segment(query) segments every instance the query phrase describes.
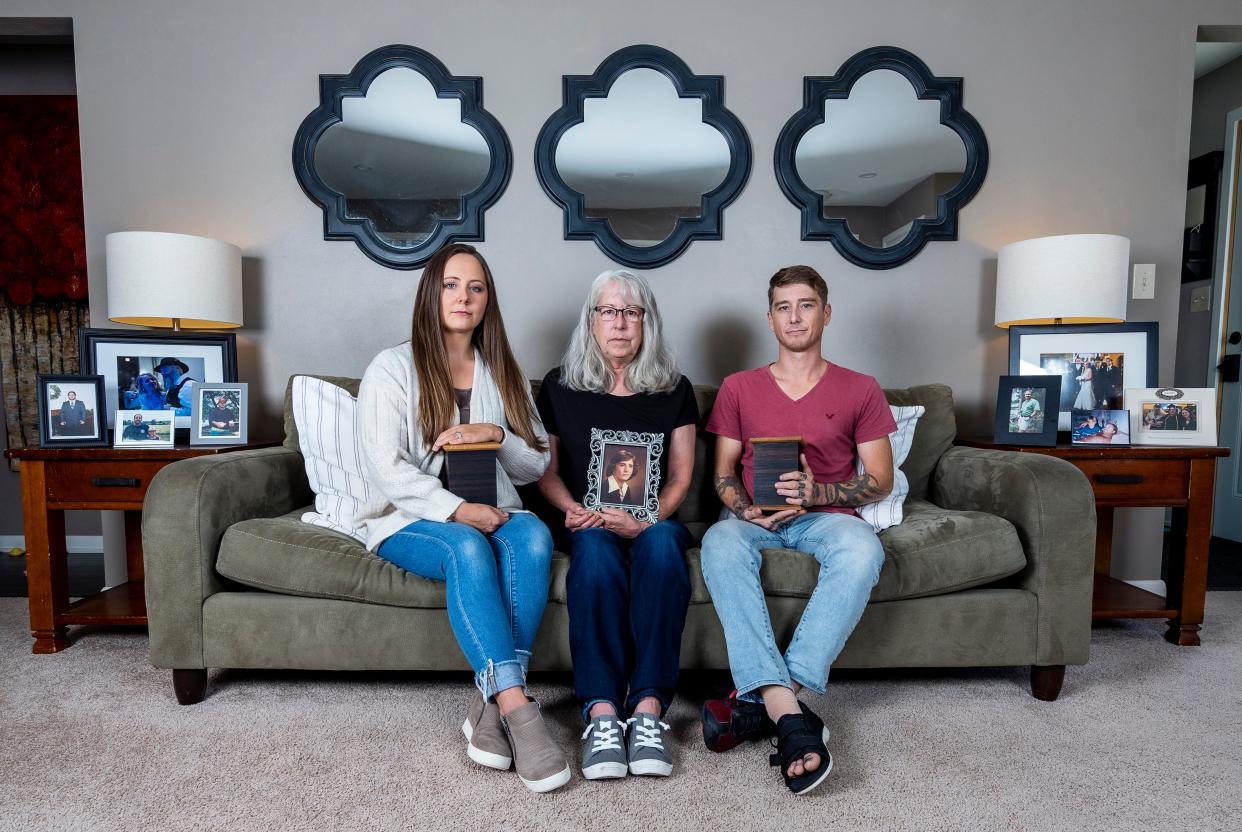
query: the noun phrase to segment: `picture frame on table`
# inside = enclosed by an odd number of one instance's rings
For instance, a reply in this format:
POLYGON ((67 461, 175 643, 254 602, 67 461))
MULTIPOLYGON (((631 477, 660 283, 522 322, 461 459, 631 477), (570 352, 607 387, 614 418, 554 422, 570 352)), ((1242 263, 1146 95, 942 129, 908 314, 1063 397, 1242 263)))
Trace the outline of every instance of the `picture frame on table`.
POLYGON ((1071 444, 1075 446, 1085 446, 1108 445, 1122 447, 1131 445, 1131 420, 1129 411, 1124 409, 1114 410, 1075 410, 1071 414, 1071 444))
POLYGON ((1006 375, 999 378, 993 442, 1000 445, 1051 447, 1056 445, 1058 425, 1060 420, 1061 380, 1059 375, 1034 374, 1030 375, 1006 375))
POLYGON ((168 410, 117 410, 114 416, 114 433, 113 446, 119 448, 124 447, 145 448, 149 449, 174 447, 175 434, 174 423, 176 416, 168 410))
POLYGON ((1157 385, 1159 334, 1157 321, 1110 324, 1016 325, 1009 327, 1009 351, 1008 372, 1012 375, 1057 375, 1061 377, 1058 430, 1070 431, 1071 410, 1123 410, 1125 389, 1140 387, 1152 388, 1157 385))
POLYGON ((244 383, 204 383, 195 385, 189 437, 191 445, 243 445, 248 441, 248 385, 244 383))
POLYGON ((151 331, 84 328, 79 334, 79 348, 82 373, 102 375, 110 427, 115 427, 115 413, 119 410, 174 410, 176 428, 190 428, 194 386, 203 383, 235 383, 237 379, 236 334, 197 332, 190 334, 161 330, 151 331))
POLYGON ((97 375, 63 374, 37 374, 37 383, 39 410, 39 447, 44 448, 67 447, 108 447, 107 423, 103 378, 97 375))
POLYGON ((1186 388, 1164 387, 1160 388, 1132 388, 1125 391, 1126 408, 1129 412, 1132 429, 1132 445, 1171 445, 1208 447, 1217 445, 1216 388, 1186 388))
POLYGON ((660 521, 657 488, 660 478, 660 462, 663 452, 663 434, 642 433, 591 428, 590 444, 592 456, 587 475, 587 489, 583 501, 584 508, 595 511, 604 508, 622 509, 641 521, 654 522, 660 521))

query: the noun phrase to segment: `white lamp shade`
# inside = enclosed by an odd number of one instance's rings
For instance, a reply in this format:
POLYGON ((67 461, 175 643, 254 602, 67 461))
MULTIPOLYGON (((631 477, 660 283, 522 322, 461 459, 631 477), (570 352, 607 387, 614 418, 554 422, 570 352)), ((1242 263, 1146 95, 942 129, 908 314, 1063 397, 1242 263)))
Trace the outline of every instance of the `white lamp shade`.
POLYGON ((194 329, 234 328, 242 325, 241 252, 236 245, 196 236, 159 232, 116 232, 106 236, 107 286, 109 317, 114 322, 155 327, 179 327, 194 329))
POLYGON ((1127 284, 1130 241, 1123 236, 1100 234, 1081 234, 1042 237, 1009 244, 998 252, 995 325, 1004 328, 1018 324, 1067 324, 1123 322, 1126 318, 1127 284))

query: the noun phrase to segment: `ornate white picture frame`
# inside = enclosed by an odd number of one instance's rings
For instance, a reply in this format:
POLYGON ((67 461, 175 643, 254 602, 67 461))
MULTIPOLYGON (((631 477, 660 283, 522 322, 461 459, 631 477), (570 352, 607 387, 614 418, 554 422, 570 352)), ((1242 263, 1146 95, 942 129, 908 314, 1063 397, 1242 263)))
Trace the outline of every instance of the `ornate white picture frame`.
POLYGON ((605 508, 622 509, 641 521, 659 522, 658 484, 660 480, 660 461, 664 448, 664 434, 608 430, 592 428, 590 441, 591 459, 587 477, 587 490, 583 500, 584 507, 590 510, 605 508))
POLYGON ((1216 390, 1212 388, 1185 388, 1163 387, 1159 388, 1128 388, 1124 395, 1126 409, 1130 412, 1131 432, 1131 444, 1138 445, 1217 446, 1216 403, 1216 390))

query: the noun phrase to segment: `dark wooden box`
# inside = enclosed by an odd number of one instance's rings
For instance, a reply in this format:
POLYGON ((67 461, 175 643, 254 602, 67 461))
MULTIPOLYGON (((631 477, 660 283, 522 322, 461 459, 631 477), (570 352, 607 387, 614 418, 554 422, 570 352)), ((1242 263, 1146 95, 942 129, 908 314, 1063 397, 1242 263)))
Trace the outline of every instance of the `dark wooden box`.
POLYGON ((756 507, 766 510, 783 510, 793 508, 774 488, 781 474, 801 470, 799 457, 801 448, 802 437, 760 437, 751 439, 754 454, 753 459, 754 487, 753 502, 756 507))
POLYGON ((476 443, 478 444, 445 445, 447 476, 447 490, 469 502, 496 506, 497 501, 496 484, 496 471, 498 443, 476 443))

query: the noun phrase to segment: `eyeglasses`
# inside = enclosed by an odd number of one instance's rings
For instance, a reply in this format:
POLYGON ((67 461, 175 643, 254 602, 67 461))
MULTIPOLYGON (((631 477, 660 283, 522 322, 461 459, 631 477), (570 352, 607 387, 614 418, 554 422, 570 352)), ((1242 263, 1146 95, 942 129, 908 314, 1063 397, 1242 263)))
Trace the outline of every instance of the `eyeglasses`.
POLYGON ((601 319, 607 322, 614 321, 618 314, 623 314, 624 318, 627 322, 635 323, 641 321, 645 311, 642 307, 630 306, 620 309, 610 306, 597 306, 592 309, 601 319))

